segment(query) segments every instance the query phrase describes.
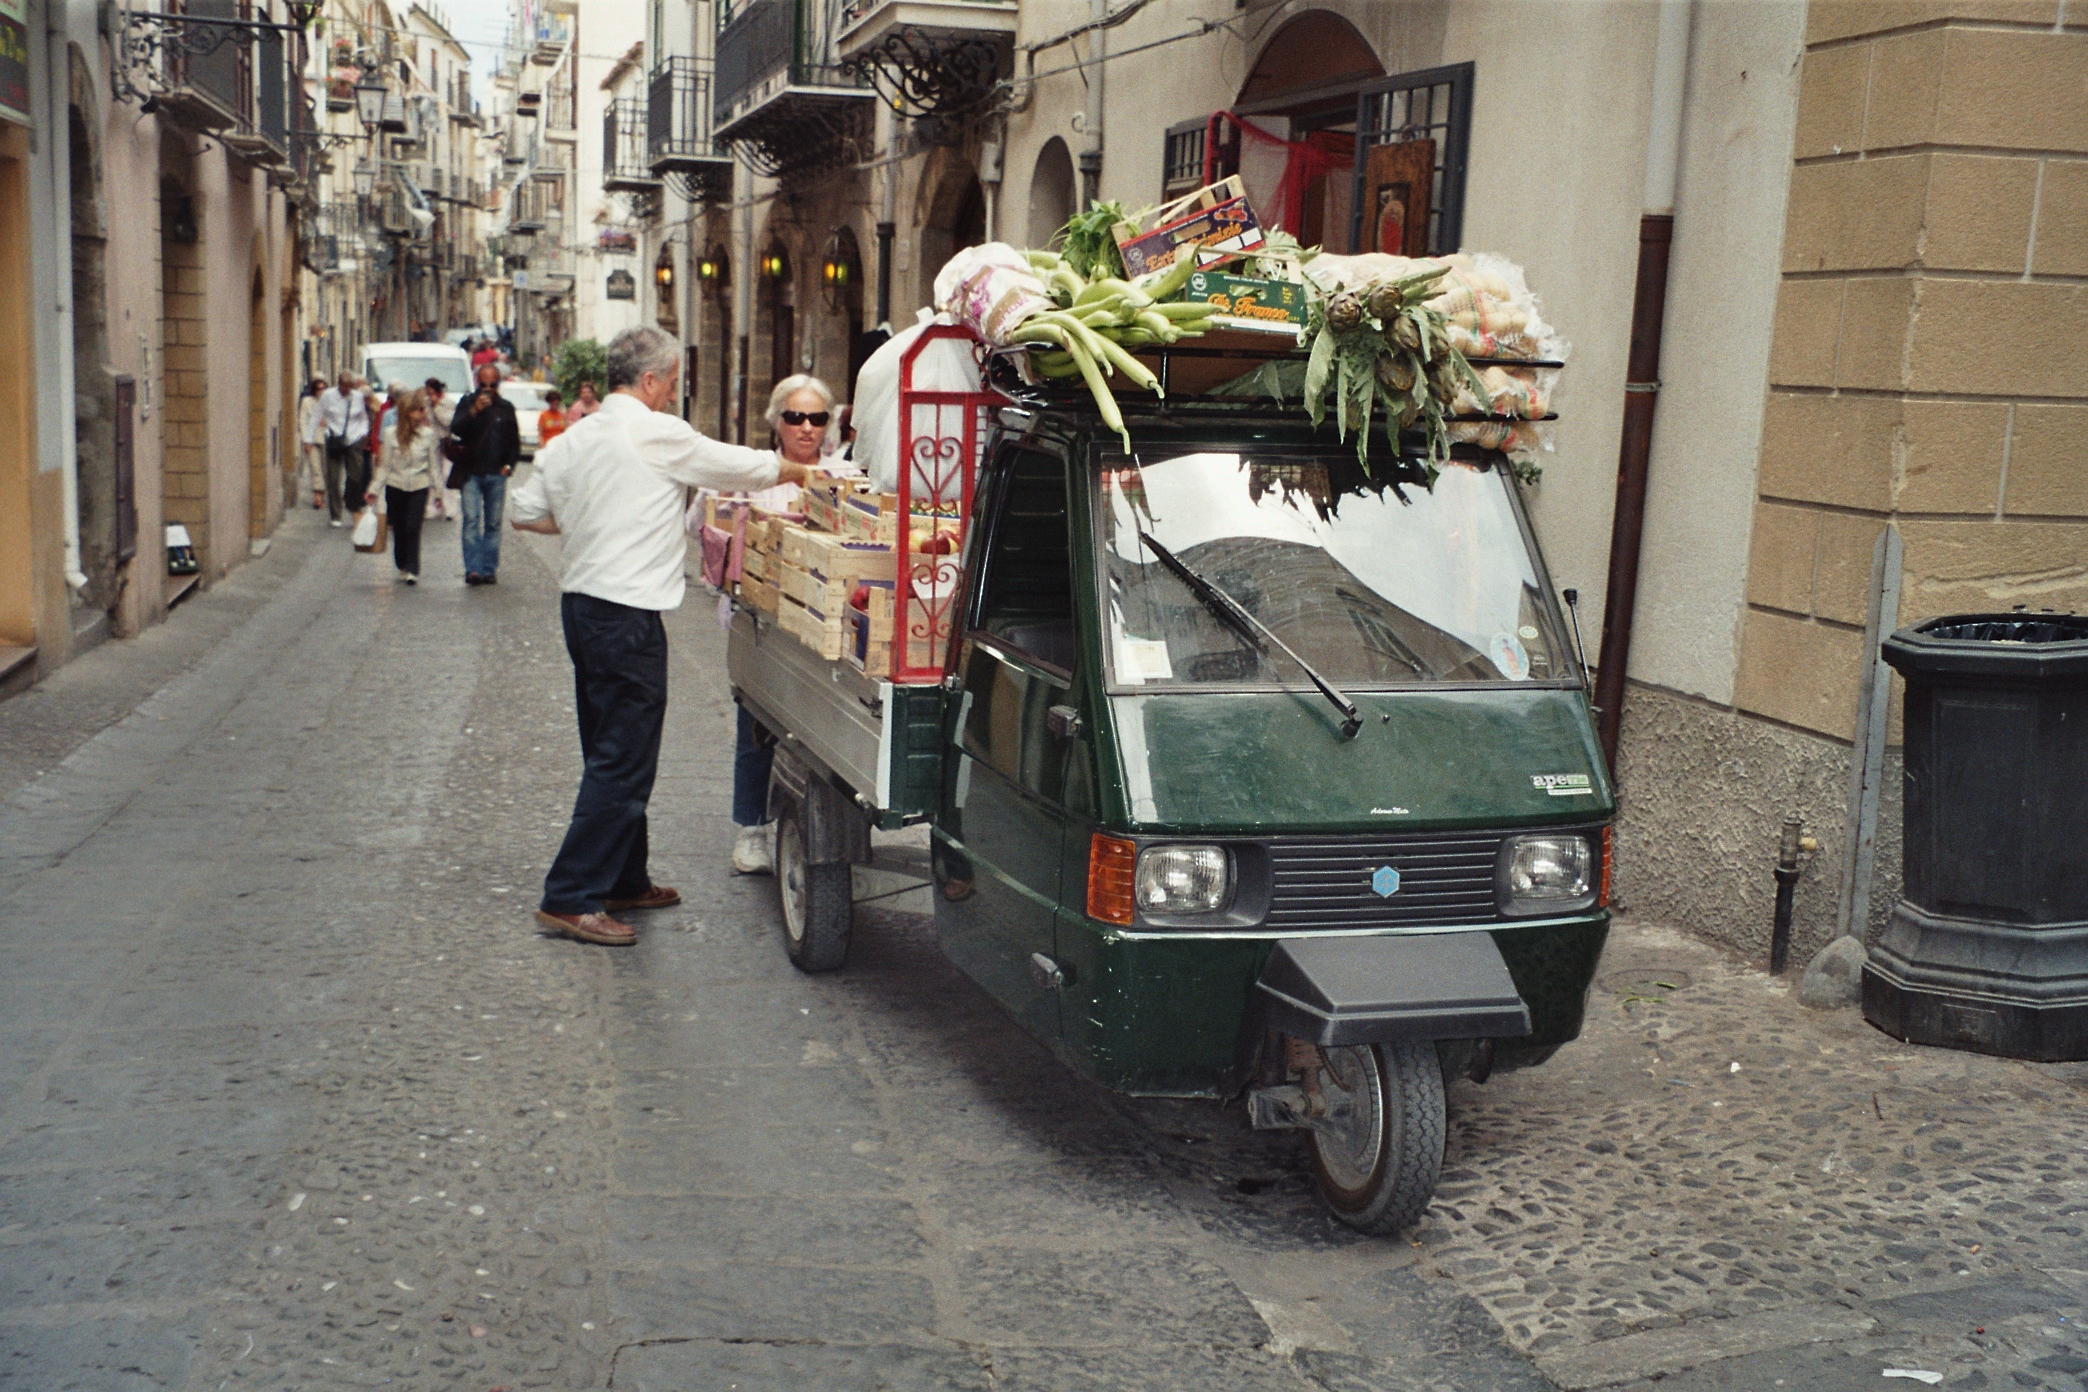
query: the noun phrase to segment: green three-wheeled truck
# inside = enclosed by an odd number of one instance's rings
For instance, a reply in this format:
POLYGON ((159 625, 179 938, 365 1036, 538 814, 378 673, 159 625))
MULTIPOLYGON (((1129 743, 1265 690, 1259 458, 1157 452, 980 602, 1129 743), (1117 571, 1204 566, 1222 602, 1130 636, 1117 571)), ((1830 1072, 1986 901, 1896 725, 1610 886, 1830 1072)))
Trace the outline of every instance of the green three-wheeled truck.
POLYGON ((851 865, 868 857, 871 827, 929 823, 938 937, 950 958, 1069 1066, 1102 1086, 1133 1095, 1242 1097, 1254 1126, 1305 1129, 1325 1202, 1352 1227, 1390 1233, 1421 1216, 1443 1158, 1445 1078, 1540 1061, 1576 1035, 1606 935, 1613 793, 1594 732, 1577 638, 1555 598, 1511 473, 1501 457, 1462 447, 1433 480, 1427 462, 1374 440, 1368 466, 1295 407, 1221 385, 1257 367, 1254 350, 1216 346, 1158 354, 1174 385, 1164 400, 1125 405, 1128 451, 1081 389, 1024 381, 1013 363, 984 354, 984 388, 975 395, 902 391, 901 514, 923 493, 958 503, 962 549, 912 548, 903 524, 893 678, 877 679, 818 655, 749 607, 735 611, 728 663, 736 697, 778 738, 772 797, 787 951, 807 971, 841 967, 851 926, 851 865))

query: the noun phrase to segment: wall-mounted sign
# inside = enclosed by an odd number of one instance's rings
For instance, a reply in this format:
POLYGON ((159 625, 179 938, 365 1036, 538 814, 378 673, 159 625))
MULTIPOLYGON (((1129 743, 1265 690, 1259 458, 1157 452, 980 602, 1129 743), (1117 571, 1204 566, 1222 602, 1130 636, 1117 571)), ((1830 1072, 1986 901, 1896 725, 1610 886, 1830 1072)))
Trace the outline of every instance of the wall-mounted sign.
POLYGON ((29 56, 26 0, 0 0, 0 118, 9 119, 30 126, 29 56))
POLYGON ((601 252, 624 254, 634 254, 637 249, 637 238, 635 233, 627 229, 607 228, 599 232, 598 245, 601 252))
POLYGON ((512 273, 512 287, 517 290, 525 290, 529 288, 529 273, 525 270, 517 270, 512 273))
POLYGON ((636 284, 634 276, 627 270, 617 269, 608 274, 606 284, 606 298, 612 300, 634 300, 636 296, 636 284))

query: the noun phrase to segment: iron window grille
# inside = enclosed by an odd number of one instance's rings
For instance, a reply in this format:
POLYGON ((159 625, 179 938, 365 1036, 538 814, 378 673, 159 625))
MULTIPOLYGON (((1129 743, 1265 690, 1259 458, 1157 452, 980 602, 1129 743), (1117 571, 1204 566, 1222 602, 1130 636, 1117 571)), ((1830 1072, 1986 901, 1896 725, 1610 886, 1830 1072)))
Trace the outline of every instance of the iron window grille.
POLYGON ((711 72, 702 60, 678 56, 667 58, 654 68, 649 83, 647 107, 647 150, 649 170, 691 203, 719 202, 730 197, 733 161, 712 140, 711 72))
POLYGON ((1365 84, 1357 97, 1357 150, 1352 217, 1352 245, 1364 250, 1366 180, 1370 147, 1429 138, 1435 142, 1435 164, 1430 198, 1428 252, 1439 255, 1456 251, 1461 244, 1475 65, 1469 62, 1399 75, 1365 84))
POLYGON ((660 184, 648 165, 646 156, 647 104, 635 98, 617 98, 607 104, 604 115, 603 189, 611 191, 642 193, 656 190, 660 184))

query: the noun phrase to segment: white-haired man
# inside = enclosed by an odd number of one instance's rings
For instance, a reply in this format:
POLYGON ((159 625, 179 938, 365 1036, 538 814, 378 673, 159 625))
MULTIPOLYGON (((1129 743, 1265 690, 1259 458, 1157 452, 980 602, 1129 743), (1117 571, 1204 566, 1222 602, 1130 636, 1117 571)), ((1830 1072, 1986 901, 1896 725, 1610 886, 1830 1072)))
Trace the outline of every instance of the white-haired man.
POLYGON ((775 453, 711 441, 667 409, 677 398, 681 345, 663 331, 645 326, 619 334, 607 348, 607 395, 600 410, 573 425, 539 451, 531 477, 514 492, 509 518, 516 529, 564 535, 561 578, 563 631, 576 674, 576 708, 585 767, 568 831, 548 875, 537 919, 549 929, 586 942, 628 946, 636 936, 614 913, 674 906, 679 893, 649 879, 646 809, 656 772, 667 693, 667 644, 661 614, 683 600, 686 538, 682 522, 688 488, 746 491, 805 479, 804 466, 781 461, 775 453))

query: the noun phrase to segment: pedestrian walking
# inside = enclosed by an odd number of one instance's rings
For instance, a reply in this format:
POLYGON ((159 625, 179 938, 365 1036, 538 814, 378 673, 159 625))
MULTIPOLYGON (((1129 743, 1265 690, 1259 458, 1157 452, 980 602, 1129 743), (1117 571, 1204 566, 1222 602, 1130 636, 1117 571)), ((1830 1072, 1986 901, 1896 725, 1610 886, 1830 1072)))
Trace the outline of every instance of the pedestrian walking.
MULTIPOLYGON (((773 828, 766 812, 775 738, 741 706, 737 713, 732 816, 738 830, 730 857, 733 869, 740 874, 765 874, 774 871, 773 828)), ((801 466, 819 465, 843 472, 856 472, 834 453, 839 437, 831 390, 820 378, 797 373, 776 384, 765 415, 781 460, 801 466)), ((794 484, 781 484, 750 496, 749 503, 772 512, 796 511, 799 490, 794 484)))
POLYGON ((299 406, 298 417, 299 460, 296 485, 298 491, 309 491, 313 509, 324 508, 326 496, 325 440, 326 433, 321 399, 327 388, 324 378, 314 377, 309 382, 299 406))
POLYGON ((805 480, 805 468, 768 452, 711 441, 669 411, 677 399, 681 343, 656 327, 621 332, 607 348, 608 395, 601 411, 569 429, 537 456, 536 467, 516 492, 513 526, 562 536, 560 616, 573 666, 583 773, 566 837, 546 877, 538 921, 560 934, 603 945, 629 945, 636 936, 613 913, 671 907, 681 896, 649 878, 646 807, 655 780, 667 694, 667 640, 661 612, 680 606, 684 592, 687 537, 682 524, 687 488, 749 490, 805 480))
POLYGON ((490 361, 476 370, 477 390, 455 408, 451 433, 462 445, 465 457, 456 467, 460 482, 462 519, 461 538, 466 585, 497 584, 501 524, 506 483, 520 457, 520 432, 514 406, 498 392, 499 370, 490 361))
POLYGON ((554 388, 544 392, 545 405, 539 414, 537 424, 539 450, 567 428, 568 420, 563 408, 562 394, 554 388))
POLYGON ((499 356, 499 350, 495 348, 491 340, 481 339, 471 357, 471 365, 474 371, 490 363, 496 363, 499 356))
POLYGON ((381 489, 392 538, 395 565, 399 578, 409 586, 417 585, 420 568, 420 539, 430 490, 440 486, 443 462, 437 446, 440 438, 430 422, 425 389, 407 391, 390 414, 384 449, 371 487, 381 489))
POLYGON ((576 389, 576 401, 566 414, 566 422, 569 426, 601 409, 601 403, 595 383, 590 379, 583 379, 576 389))
POLYGON ((344 511, 359 511, 367 477, 364 453, 370 433, 371 417, 369 402, 356 376, 345 371, 338 376, 335 386, 321 394, 321 418, 324 431, 326 502, 332 527, 342 526, 344 511))
MULTIPOLYGON (((431 376, 424 383, 428 406, 428 424, 435 430, 438 441, 449 435, 454 413, 454 404, 447 397, 447 385, 442 378, 431 376)), ((458 501, 455 491, 448 488, 444 477, 439 475, 430 493, 429 514, 444 520, 456 520, 458 501)))

